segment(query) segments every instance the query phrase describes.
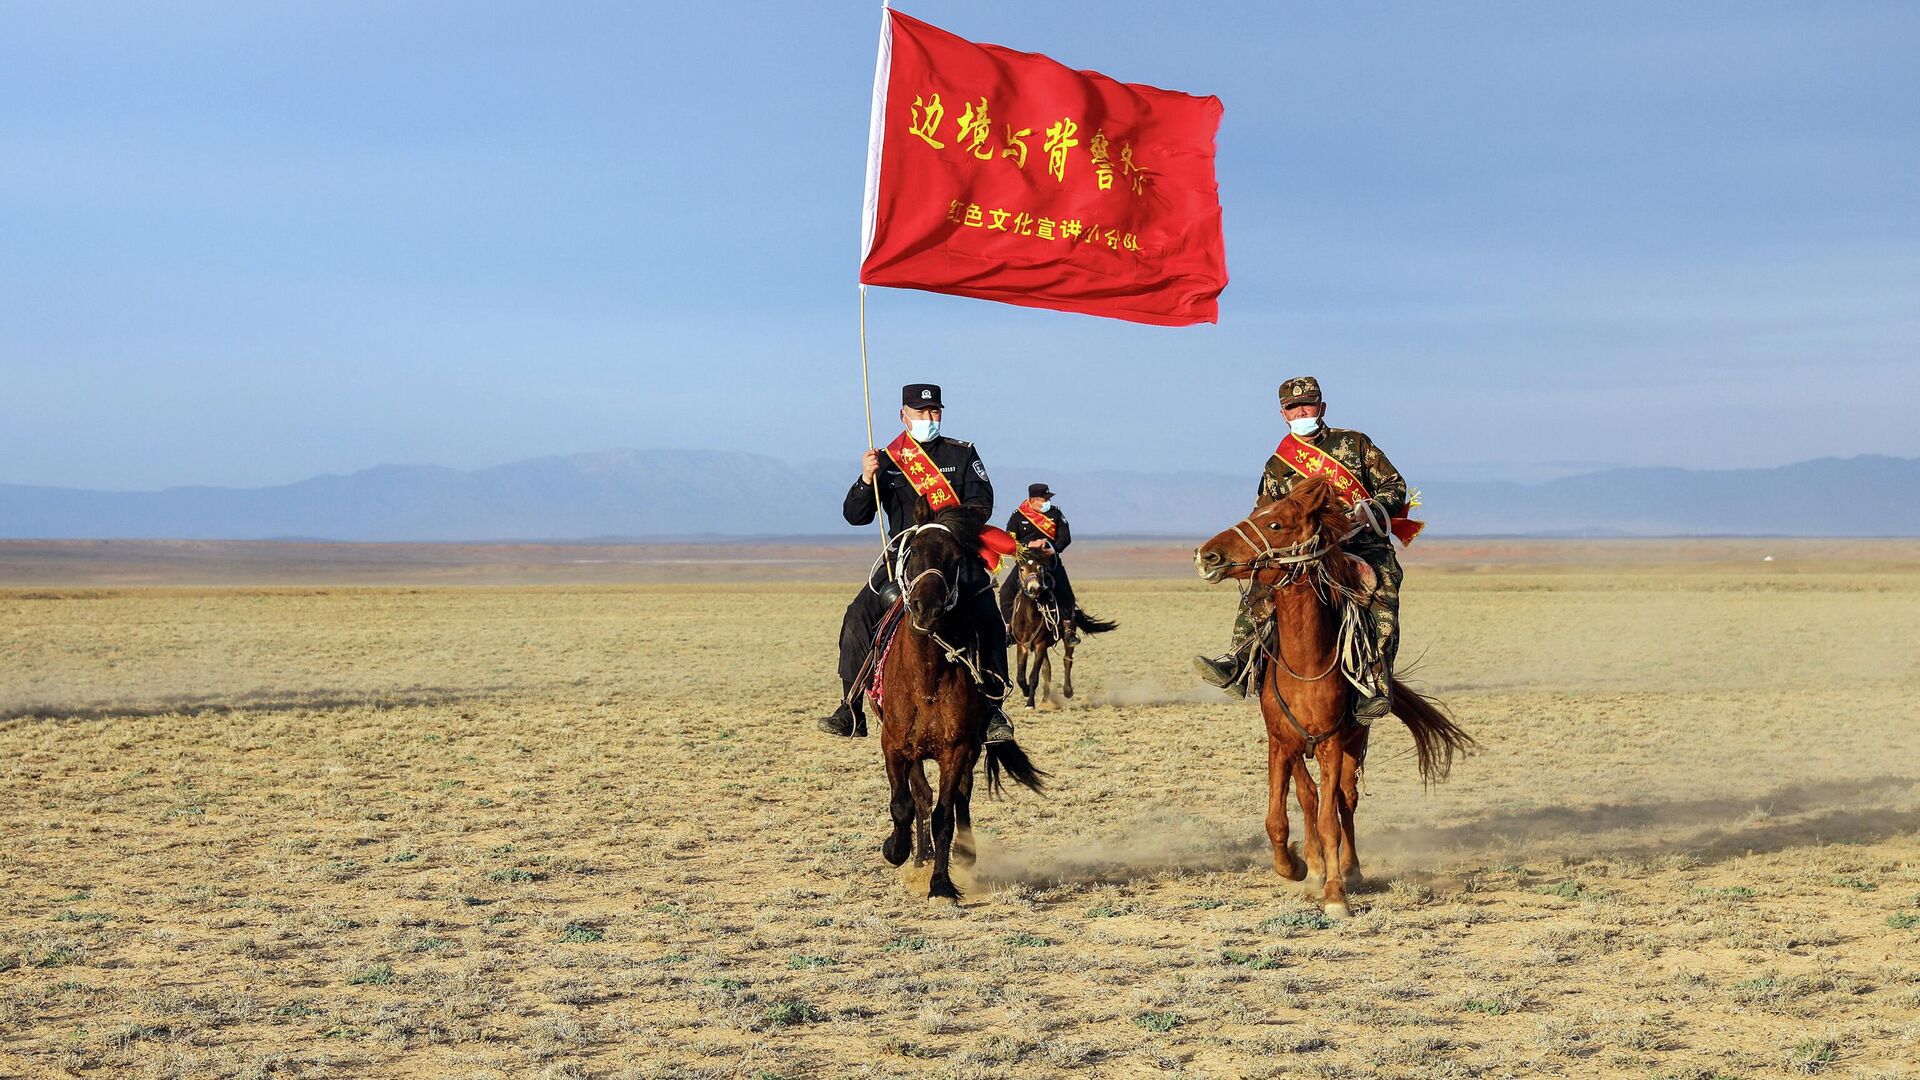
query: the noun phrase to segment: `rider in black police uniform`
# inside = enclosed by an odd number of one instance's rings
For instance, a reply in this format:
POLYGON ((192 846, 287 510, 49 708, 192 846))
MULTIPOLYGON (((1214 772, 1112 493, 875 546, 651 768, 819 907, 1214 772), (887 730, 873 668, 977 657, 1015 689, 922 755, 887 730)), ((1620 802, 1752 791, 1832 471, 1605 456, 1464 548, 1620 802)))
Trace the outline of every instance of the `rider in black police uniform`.
MULTIPOLYGON (((994 496, 988 474, 973 443, 941 436, 940 423, 944 409, 939 385, 910 383, 902 389, 901 422, 953 487, 961 503, 990 518, 994 496)), ((890 603, 893 588, 884 561, 873 568, 869 580, 846 608, 839 640, 839 673, 843 688, 842 705, 818 723, 821 730, 838 735, 866 735, 862 704, 851 688, 872 648, 875 630, 890 603)), ((889 456, 871 447, 862 458, 862 475, 847 492, 842 513, 849 525, 864 526, 874 521, 876 484, 892 538, 914 524, 915 506, 924 502, 889 456)), ((994 607, 991 579, 983 563, 971 562, 971 572, 961 581, 962 603, 974 605, 972 615, 980 641, 982 670, 989 673, 987 691, 1000 695, 1008 684, 1005 626, 994 607)), ((1013 740, 1013 728, 998 705, 992 705, 986 741, 992 743, 1013 740)))
MULTIPOLYGON (((1051 573, 1053 594, 1060 610, 1064 633, 1074 635, 1076 602, 1071 583, 1060 555, 1071 542, 1070 528, 1061 508, 1051 503, 1054 494, 1045 483, 1029 484, 1027 505, 1055 523, 1055 535, 1050 539, 1018 507, 1010 517, 1006 528, 1022 547, 1045 549, 1054 555, 1051 573)), ((1001 615, 1010 625, 1012 608, 1019 592, 1018 574, 1009 574, 1003 583, 1000 594, 1001 615)))

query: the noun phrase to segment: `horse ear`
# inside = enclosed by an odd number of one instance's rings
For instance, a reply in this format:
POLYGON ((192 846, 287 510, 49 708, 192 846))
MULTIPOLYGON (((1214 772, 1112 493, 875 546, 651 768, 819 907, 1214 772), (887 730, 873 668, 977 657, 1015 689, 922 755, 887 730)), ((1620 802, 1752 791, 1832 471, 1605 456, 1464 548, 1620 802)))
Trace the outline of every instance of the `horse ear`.
POLYGON ((916 499, 914 505, 913 517, 915 525, 924 525, 934 517, 934 512, 928 503, 923 499, 916 499))

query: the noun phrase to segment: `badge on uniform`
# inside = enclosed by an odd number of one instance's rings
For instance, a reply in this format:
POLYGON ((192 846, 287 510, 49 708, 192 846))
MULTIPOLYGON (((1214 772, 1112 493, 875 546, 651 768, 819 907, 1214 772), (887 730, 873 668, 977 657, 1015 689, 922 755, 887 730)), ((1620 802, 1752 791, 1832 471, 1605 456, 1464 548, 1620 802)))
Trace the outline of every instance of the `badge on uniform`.
POLYGON ((979 458, 975 458, 973 462, 973 468, 977 475, 984 481, 988 481, 988 476, 983 463, 979 458))

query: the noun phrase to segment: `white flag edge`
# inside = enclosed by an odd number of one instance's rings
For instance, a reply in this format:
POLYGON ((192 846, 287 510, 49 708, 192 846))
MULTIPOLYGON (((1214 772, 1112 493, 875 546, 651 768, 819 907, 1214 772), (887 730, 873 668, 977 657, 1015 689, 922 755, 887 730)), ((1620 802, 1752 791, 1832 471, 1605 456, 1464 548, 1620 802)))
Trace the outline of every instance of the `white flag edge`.
POLYGON ((892 29, 890 7, 883 4, 882 19, 872 97, 868 151, 864 193, 860 264, 864 264, 874 245, 879 182, 882 157, 884 126, 891 61, 892 29))

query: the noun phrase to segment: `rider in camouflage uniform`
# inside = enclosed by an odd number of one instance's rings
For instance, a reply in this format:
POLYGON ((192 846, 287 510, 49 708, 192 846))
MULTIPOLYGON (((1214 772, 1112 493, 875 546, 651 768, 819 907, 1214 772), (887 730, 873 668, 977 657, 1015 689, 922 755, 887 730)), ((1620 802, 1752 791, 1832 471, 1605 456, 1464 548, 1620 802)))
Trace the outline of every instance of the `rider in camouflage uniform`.
MULTIPOLYGON (((1379 510, 1378 522, 1405 515, 1409 502, 1406 481, 1368 436, 1356 430, 1328 427, 1324 422, 1325 405, 1317 379, 1307 376, 1287 380, 1278 389, 1283 415, 1296 436, 1337 460, 1364 486, 1379 510)), ((1344 543, 1345 550, 1363 559, 1373 570, 1378 583, 1366 610, 1372 633, 1374 658, 1365 681, 1373 682, 1373 691, 1355 704, 1355 719, 1364 724, 1390 713, 1390 673, 1399 642, 1397 611, 1403 574, 1389 534, 1375 527, 1374 517, 1356 508, 1357 531, 1344 543)), ((1256 650, 1256 623, 1267 623, 1271 610, 1271 589, 1255 585, 1249 603, 1236 619, 1229 651, 1217 658, 1195 657, 1195 665, 1204 680, 1238 694, 1245 694, 1245 667, 1256 650)), ((1255 509, 1286 497, 1303 476, 1276 455, 1269 458, 1261 475, 1255 509)))

